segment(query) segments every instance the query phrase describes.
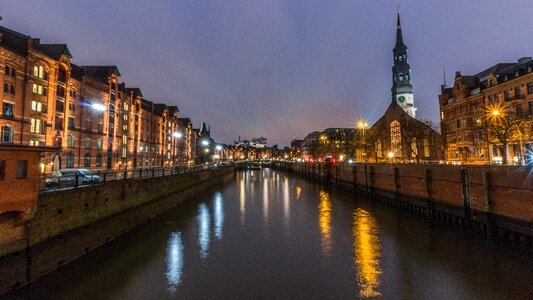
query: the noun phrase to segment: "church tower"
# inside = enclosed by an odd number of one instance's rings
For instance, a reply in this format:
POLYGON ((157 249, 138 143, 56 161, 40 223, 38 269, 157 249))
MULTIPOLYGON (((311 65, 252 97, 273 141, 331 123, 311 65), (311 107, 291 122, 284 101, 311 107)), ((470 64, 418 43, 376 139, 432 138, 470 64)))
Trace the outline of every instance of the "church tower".
POLYGON ((407 47, 404 43, 403 40, 399 11, 398 10, 397 19, 397 27, 396 44, 393 49, 394 63, 392 70, 393 76, 392 97, 392 101, 394 101, 409 115, 415 119, 416 108, 414 107, 413 88, 411 84, 411 70, 408 62, 407 47))

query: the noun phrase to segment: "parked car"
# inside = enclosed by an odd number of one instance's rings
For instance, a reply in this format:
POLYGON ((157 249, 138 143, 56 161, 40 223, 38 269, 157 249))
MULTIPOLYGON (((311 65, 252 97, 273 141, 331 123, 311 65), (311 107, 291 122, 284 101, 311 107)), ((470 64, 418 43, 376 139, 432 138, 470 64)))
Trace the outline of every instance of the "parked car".
POLYGON ((101 183, 101 177, 97 175, 93 174, 87 169, 63 169, 59 171, 59 178, 61 183, 65 182, 69 182, 76 183, 76 176, 78 185, 84 185, 97 183, 101 183))
POLYGON ((100 176, 93 174, 87 169, 62 169, 58 171, 58 176, 47 177, 43 180, 45 180, 45 188, 50 189, 62 188, 69 187, 75 187, 77 178, 77 185, 85 185, 99 183, 102 181, 100 176))

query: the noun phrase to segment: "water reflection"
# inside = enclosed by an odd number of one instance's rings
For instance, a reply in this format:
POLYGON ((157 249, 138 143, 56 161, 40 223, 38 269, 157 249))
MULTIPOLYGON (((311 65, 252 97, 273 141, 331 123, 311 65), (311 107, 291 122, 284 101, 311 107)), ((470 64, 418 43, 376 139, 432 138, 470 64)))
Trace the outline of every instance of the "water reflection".
POLYGON ((183 250, 184 250, 181 233, 177 232, 171 234, 168 244, 167 253, 167 269, 168 269, 166 274, 169 287, 168 290, 173 293, 175 292, 177 288, 181 281, 184 258, 183 250))
POLYGON ((284 176, 283 187, 283 210, 284 220, 287 221, 288 221, 289 217, 289 193, 289 182, 287 178, 285 177, 284 176))
POLYGON ((263 180, 263 215, 265 223, 268 219, 269 201, 269 190, 268 179, 265 177, 263 180))
POLYGON ((332 250, 331 229, 331 215, 332 205, 330 197, 328 193, 324 191, 320 191, 319 196, 319 225, 321 233, 321 242, 323 253, 328 256, 331 255, 332 250))
POLYGON ((222 237, 224 219, 223 198, 221 193, 217 192, 215 195, 214 200, 214 212, 215 232, 215 236, 217 239, 221 239, 222 237))
POLYGON ((245 177, 247 173, 248 172, 243 172, 243 178, 240 179, 240 183, 239 187, 240 187, 239 193, 240 207, 240 211, 241 223, 245 222, 244 221, 244 217, 246 208, 246 203, 245 184, 245 177))
POLYGON ((200 256, 202 259, 206 259, 210 241, 210 219, 209 210, 206 204, 203 203, 199 205, 198 210, 197 223, 198 221, 198 243, 200 247, 200 256))
POLYGON ((379 265, 380 251, 380 245, 378 236, 377 223, 370 213, 362 209, 356 208, 353 214, 353 232, 354 260, 357 271, 357 283, 359 287, 360 297, 366 298, 379 296, 381 295, 377 290, 380 284, 380 280, 381 270, 379 265))
POLYGON ((302 191, 301 187, 297 186, 296 187, 296 199, 299 200, 301 195, 301 189, 302 191))

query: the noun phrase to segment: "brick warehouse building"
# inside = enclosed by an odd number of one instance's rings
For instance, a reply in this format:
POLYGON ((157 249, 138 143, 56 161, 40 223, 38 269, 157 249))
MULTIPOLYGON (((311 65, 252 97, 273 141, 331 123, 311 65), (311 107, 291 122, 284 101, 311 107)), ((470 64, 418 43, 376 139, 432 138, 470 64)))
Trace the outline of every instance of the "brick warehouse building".
POLYGON ((498 112, 502 115, 509 117, 533 121, 533 58, 521 58, 515 63, 499 63, 475 75, 467 76, 457 72, 455 78, 453 87, 447 87, 443 84, 439 98, 442 134, 446 159, 450 162, 483 164, 508 162, 513 164, 528 163, 532 161, 531 153, 533 152, 533 133, 527 128, 509 137, 509 141, 503 150, 508 154, 503 160, 502 145, 498 145, 498 140, 494 140, 493 134, 484 127, 492 121, 491 116, 494 112, 498 112))
POLYGON ((140 89, 126 87, 125 83, 120 83, 120 72, 116 66, 77 66, 72 61, 72 56, 66 44, 44 44, 39 40, 4 27, 0 27, 0 79, 2 90, 0 122, 1 138, 0 143, 36 147, 54 147, 60 150, 43 155, 41 167, 41 172, 52 172, 53 163, 57 156, 61 168, 113 169, 144 167, 167 166, 188 163, 179 157, 190 157, 194 162, 193 153, 183 154, 177 153, 190 148, 180 146, 175 133, 179 132, 186 136, 187 128, 180 128, 178 121, 179 109, 175 106, 169 106, 144 99, 140 89))

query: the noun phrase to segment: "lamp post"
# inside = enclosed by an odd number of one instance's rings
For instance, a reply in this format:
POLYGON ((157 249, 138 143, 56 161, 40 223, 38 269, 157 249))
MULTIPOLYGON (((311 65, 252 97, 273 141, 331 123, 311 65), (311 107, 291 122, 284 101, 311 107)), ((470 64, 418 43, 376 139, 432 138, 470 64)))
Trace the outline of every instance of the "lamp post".
MULTIPOLYGON (((82 130, 84 118, 83 114, 84 110, 82 107, 86 107, 86 111, 87 110, 91 109, 98 112, 104 112, 108 109, 107 108, 106 106, 102 104, 97 102, 93 103, 88 101, 83 101, 81 102, 80 113, 80 126, 79 130, 80 134, 79 133, 78 154, 78 167, 81 167, 81 152, 82 134, 83 130, 82 130)), ((87 132, 91 133, 90 132, 88 128, 86 128, 87 132)), ((67 127, 68 129, 68 124, 67 127)))
POLYGON ((366 160, 366 153, 365 134, 365 129, 367 128, 368 124, 366 121, 358 121, 357 124, 357 128, 362 131, 362 155, 361 153, 362 159, 361 159, 364 163, 366 160))
MULTIPOLYGON (((179 132, 176 131, 172 134, 174 138, 173 157, 173 162, 176 163, 176 154, 177 150, 179 153, 179 141, 182 137, 182 134, 179 132)), ((178 162, 180 159, 180 155, 178 152, 178 162)), ((178 164, 179 166, 179 163, 178 164)))

